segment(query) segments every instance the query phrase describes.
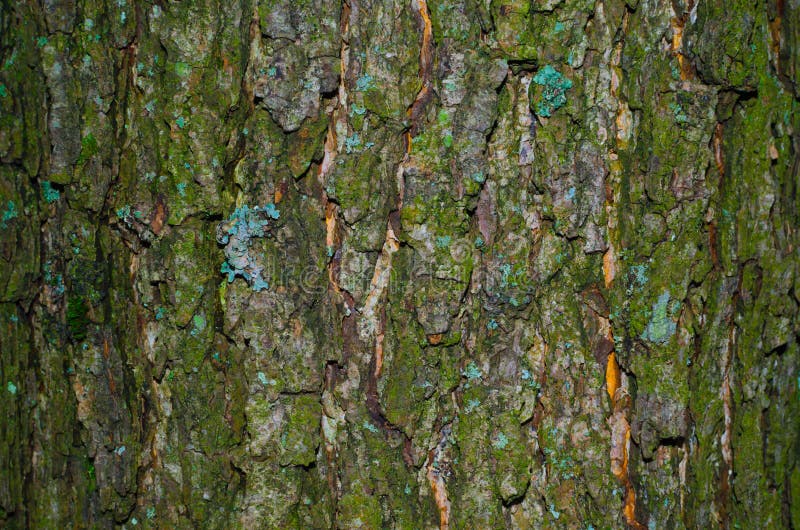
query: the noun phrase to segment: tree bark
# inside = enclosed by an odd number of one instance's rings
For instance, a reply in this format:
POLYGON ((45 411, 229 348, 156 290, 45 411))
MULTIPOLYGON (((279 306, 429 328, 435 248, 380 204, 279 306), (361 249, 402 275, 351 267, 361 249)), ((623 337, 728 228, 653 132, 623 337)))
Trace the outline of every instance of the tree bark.
POLYGON ((800 276, 798 253, 800 166, 800 3, 782 0, 342 0, 149 0, 0 1, 0 416, 0 526, 7 528, 800 528, 800 276))

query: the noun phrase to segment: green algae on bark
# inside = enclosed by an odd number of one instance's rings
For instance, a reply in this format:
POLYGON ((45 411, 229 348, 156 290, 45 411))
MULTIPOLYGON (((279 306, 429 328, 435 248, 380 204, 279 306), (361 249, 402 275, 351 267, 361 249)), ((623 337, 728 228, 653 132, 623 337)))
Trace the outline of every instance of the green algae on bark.
POLYGON ((789 2, 707 2, 547 0, 525 3, 464 0, 166 2, 77 0, 3 5, 0 18, 0 411, 7 420, 0 438, 0 527, 339 528, 573 528, 800 527, 798 273, 797 154, 800 150, 798 7, 789 2))

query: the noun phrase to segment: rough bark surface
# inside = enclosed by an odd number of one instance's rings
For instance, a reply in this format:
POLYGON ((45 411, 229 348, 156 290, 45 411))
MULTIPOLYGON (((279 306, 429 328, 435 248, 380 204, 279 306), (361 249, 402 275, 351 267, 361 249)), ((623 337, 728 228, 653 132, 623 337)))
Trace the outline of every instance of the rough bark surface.
POLYGON ((0 5, 0 526, 6 528, 748 528, 800 528, 800 394, 798 228, 800 224, 800 4, 795 0, 196 0, 5 0, 0 5))

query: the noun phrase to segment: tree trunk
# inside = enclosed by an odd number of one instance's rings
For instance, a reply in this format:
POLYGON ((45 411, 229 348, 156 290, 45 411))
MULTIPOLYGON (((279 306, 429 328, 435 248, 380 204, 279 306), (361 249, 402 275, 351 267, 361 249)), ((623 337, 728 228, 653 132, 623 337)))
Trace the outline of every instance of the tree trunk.
POLYGON ((0 526, 7 528, 634 528, 800 528, 800 275, 798 253, 800 166, 800 4, 792 0, 343 0, 107 0, 0 2, 0 415, 0 526))

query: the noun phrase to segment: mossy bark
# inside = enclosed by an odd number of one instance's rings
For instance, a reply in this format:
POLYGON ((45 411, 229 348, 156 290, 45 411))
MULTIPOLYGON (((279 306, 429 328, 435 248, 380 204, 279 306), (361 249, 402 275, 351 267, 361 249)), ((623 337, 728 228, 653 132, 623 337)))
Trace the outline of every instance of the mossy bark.
POLYGON ((800 239, 800 8, 796 2, 667 0, 351 0, 45 1, 0 3, 0 412, 0 526, 7 528, 800 528, 800 239))

